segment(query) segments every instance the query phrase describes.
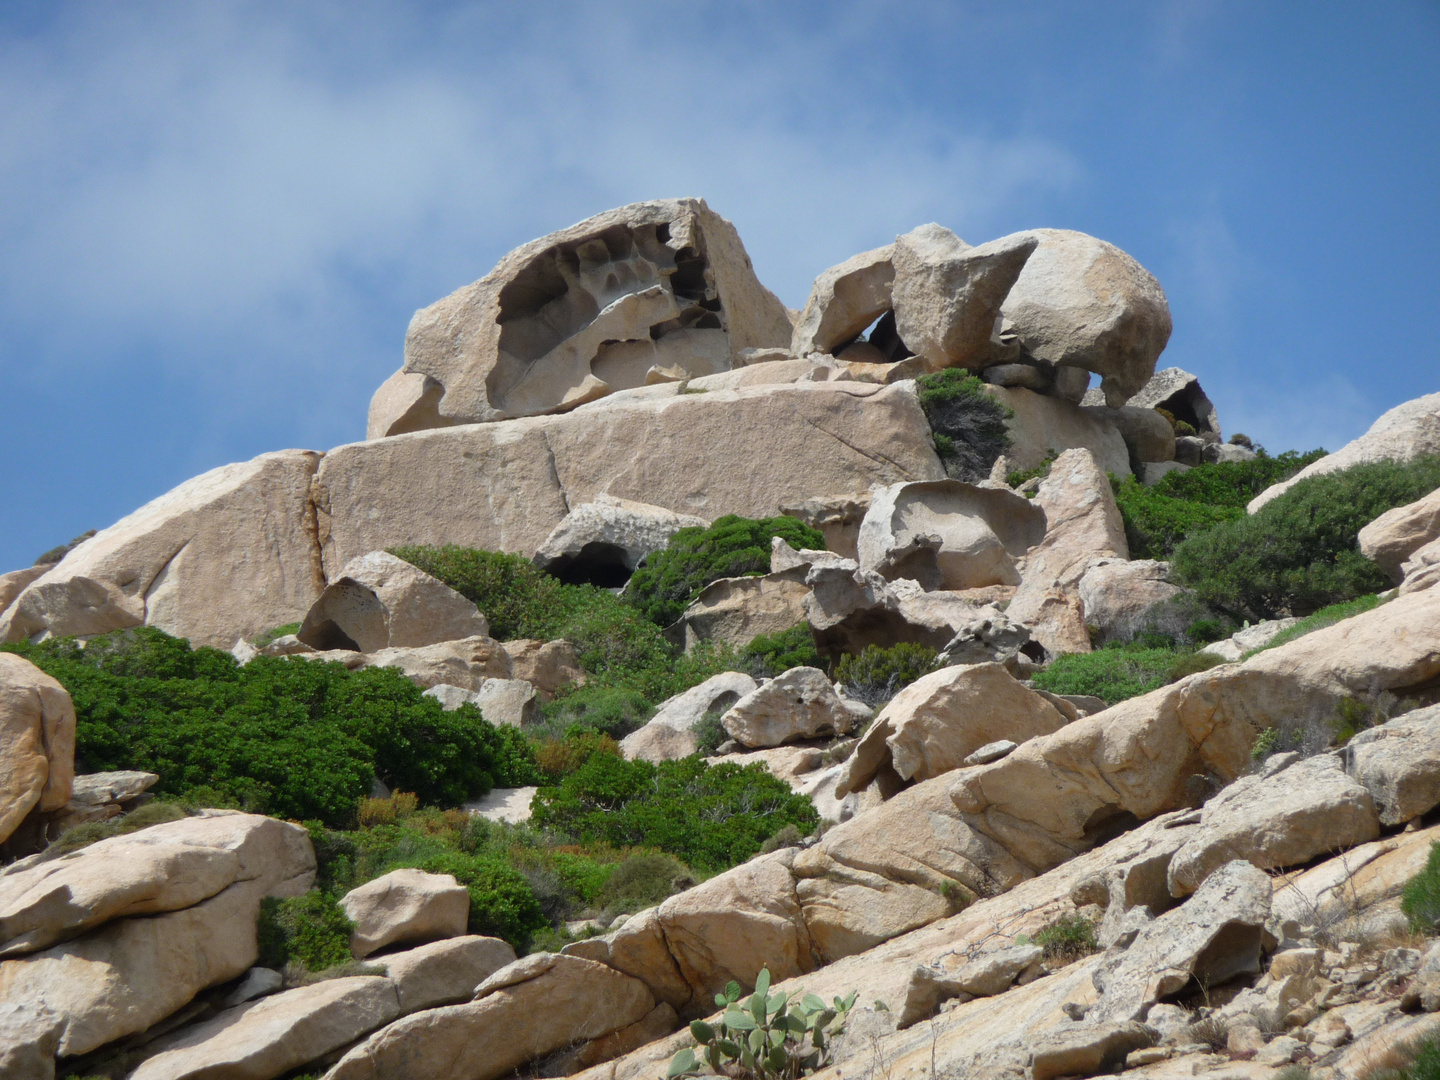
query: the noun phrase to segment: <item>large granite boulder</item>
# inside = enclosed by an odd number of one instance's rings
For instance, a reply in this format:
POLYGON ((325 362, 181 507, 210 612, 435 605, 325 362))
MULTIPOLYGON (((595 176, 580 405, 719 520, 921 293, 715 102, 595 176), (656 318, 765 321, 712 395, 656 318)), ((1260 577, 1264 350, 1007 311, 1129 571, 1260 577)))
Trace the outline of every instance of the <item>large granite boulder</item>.
POLYGON ((453 875, 428 873, 417 869, 397 869, 356 887, 340 899, 339 905, 355 926, 350 942, 352 954, 359 959, 396 942, 421 942, 460 936, 465 932, 471 901, 468 889, 458 883, 453 875))
POLYGON ((1038 238, 1020 233, 973 248, 949 230, 934 223, 923 225, 897 239, 893 247, 894 282, 891 289, 897 332, 909 350, 921 357, 932 370, 948 367, 984 368, 990 361, 990 341, 1001 307, 1038 243, 1038 238))
POLYGON ((489 624, 473 603, 437 579, 385 551, 373 551, 350 561, 310 608, 296 636, 302 642, 319 650, 344 649, 372 653, 387 648, 417 647, 489 634, 489 624))
POLYGON ((83 543, 22 591, 0 621, 0 638, 11 642, 41 636, 87 636, 147 624, 200 645, 229 648, 235 641, 302 618, 324 588, 309 490, 321 455, 310 451, 286 450, 211 470, 160 496, 83 543))
POLYGON ((478 986, 495 972, 516 961, 514 948, 499 938, 469 935, 448 938, 400 951, 369 957, 366 965, 380 968, 395 985, 401 1012, 407 1014, 428 1008, 470 1000, 478 986))
POLYGON ((55 564, 50 563, 25 568, 0 575, 0 616, 3 616, 12 603, 27 586, 48 571, 55 564))
POLYGON ((1364 556, 1374 562, 1398 585, 1405 577, 1403 566, 1416 552, 1440 537, 1440 488, 1413 503, 1387 511, 1361 529, 1358 535, 1358 546, 1364 556))
POLYGON ((890 768, 902 780, 924 781, 961 766, 969 755, 985 745, 1005 738, 1017 743, 1058 730, 1069 720, 1048 700, 1020 683, 998 663, 986 663, 940 669, 924 676, 902 689, 884 708, 846 760, 847 771, 836 786, 837 797, 864 789, 881 769, 890 768))
POLYGON ((1379 821, 1386 826, 1396 826, 1418 818, 1440 803, 1440 705, 1411 712, 1357 734, 1347 744, 1345 755, 1348 772, 1370 792, 1379 811, 1379 821))
POLYGON ((0 842, 6 841, 31 811, 56 811, 65 806, 71 797, 74 774, 76 715, 69 694, 61 684, 29 661, 11 653, 0 653, 0 842))
POLYGON ((1118 407, 1140 391, 1154 374, 1155 362, 1169 340, 1172 322, 1165 294, 1154 277, 1129 255, 1113 245, 1071 230, 1039 229, 1002 239, 1032 238, 1038 242, 1004 301, 1002 315, 1028 355, 1060 365, 1080 367, 1100 375, 1107 406, 1118 407))
POLYGON ((754 748, 771 747, 798 740, 848 733, 856 722, 856 714, 847 707, 823 672, 812 667, 795 667, 768 681, 736 702, 720 719, 727 733, 744 746, 754 748))
MULTIPOLYGON (((1118 408, 1103 406, 1082 406, 1087 413, 1114 426, 1120 433, 1133 459, 1143 463, 1163 463, 1173 461, 1176 455, 1176 439, 1175 430, 1167 419, 1155 410, 1128 405, 1118 408)), ((1242 447, 1229 447, 1229 451, 1240 451, 1252 458, 1254 454, 1242 447)))
POLYGON ((1106 475, 1088 449, 1065 450, 1053 463, 1049 476, 1042 482, 1034 500, 1046 513, 1047 531, 1044 540, 1028 554, 1020 586, 1006 611, 1007 617, 1028 627, 1033 637, 1052 653, 1090 652, 1091 646, 1079 594, 1079 583, 1096 559, 1129 557, 1123 521, 1106 475))
MULTIPOLYGON (((1151 410, 1163 408, 1180 422, 1188 423, 1200 434, 1223 437, 1216 408, 1203 390, 1196 376, 1177 367, 1158 370, 1128 402, 1128 407, 1151 410)), ((1106 403, 1103 391, 1098 388, 1086 393, 1083 403, 1088 406, 1102 406, 1106 403)))
POLYGON ((1381 415, 1364 434, 1333 453, 1310 464, 1290 478, 1266 489, 1247 505, 1248 512, 1253 513, 1306 478, 1341 471, 1356 465, 1386 460, 1404 462, 1423 455, 1440 454, 1440 393, 1434 393, 1405 402, 1381 415))
MULTIPOLYGON (((573 507, 606 493, 713 519, 729 512, 756 519, 778 515, 780 508, 820 495, 867 490, 874 484, 944 477, 928 424, 911 387, 825 381, 681 395, 675 386, 650 387, 650 394, 597 403, 568 414, 420 432, 335 448, 322 461, 315 487, 325 565, 335 577, 349 560, 372 550, 406 544, 445 544, 533 554, 573 507)), ((290 618, 300 618, 314 595, 290 618)))
POLYGON ((1012 412, 1005 425, 1011 442, 1004 454, 1013 470, 1032 470, 1069 449, 1082 448, 1090 451, 1104 471, 1123 477, 1131 475, 1129 452, 1124 437, 1106 413, 1084 408, 1064 399, 1037 393, 1021 387, 990 386, 987 391, 1012 412))
POLYGON ((538 548, 533 558, 537 566, 566 582, 593 584, 602 587, 616 587, 624 583, 647 555, 665 548, 676 532, 686 527, 706 527, 710 523, 705 519, 602 493, 592 502, 577 506, 567 514, 538 548))
MULTIPOLYGON (((709 209, 703 200, 683 199, 639 203, 614 209, 510 251, 487 276, 416 313, 406 335, 404 372, 428 376, 442 387, 430 425, 482 422, 559 411, 619 390, 644 385, 651 369, 679 368, 691 377, 727 370, 743 348, 789 346, 792 330, 785 307, 758 280, 733 225, 709 209)), ((396 417, 415 430, 418 401, 396 417)))
POLYGON ((876 573, 889 580, 904 578, 915 580, 926 590, 956 590, 993 585, 1017 585, 1021 582, 1014 561, 1045 537, 1045 512, 1033 502, 1006 489, 984 487, 951 479, 898 484, 876 489, 858 535, 859 569, 876 573))
POLYGON ((667 639, 689 650, 702 641, 711 641, 741 648, 758 636, 782 633, 805 620, 805 601, 811 590, 793 574, 773 573, 768 575, 721 578, 705 586, 676 621, 664 630, 667 639))
POLYGON ((1399 590, 1403 595, 1430 588, 1440 583, 1440 538, 1425 545, 1412 554, 1402 566, 1403 579, 1399 590))
POLYGON ((409 372, 402 367, 383 382, 372 397, 367 414, 366 439, 374 439, 434 427, 451 426, 451 421, 440 416, 438 410, 439 403, 444 394, 444 388, 436 379, 418 372, 409 372))
POLYGON ((1101 558, 1091 562, 1076 586, 1087 631, 1094 635, 1094 644, 1105 644, 1113 640, 1130 641, 1139 633, 1150 630, 1177 635, 1185 630, 1203 610, 1187 591, 1170 582, 1170 563, 1151 560, 1127 560, 1119 558, 1101 558))
POLYGON ((622 755, 628 760, 640 759, 655 762, 683 758, 698 751, 699 743, 695 730, 708 714, 718 716, 758 687, 752 676, 739 672, 722 672, 692 688, 663 702, 646 725, 622 739, 619 744, 622 755))
POLYGON ((790 351, 799 358, 814 353, 832 353, 857 337, 893 306, 891 292, 895 274, 893 261, 894 245, 887 246, 859 254, 823 272, 815 279, 809 298, 797 321, 791 338, 790 351))

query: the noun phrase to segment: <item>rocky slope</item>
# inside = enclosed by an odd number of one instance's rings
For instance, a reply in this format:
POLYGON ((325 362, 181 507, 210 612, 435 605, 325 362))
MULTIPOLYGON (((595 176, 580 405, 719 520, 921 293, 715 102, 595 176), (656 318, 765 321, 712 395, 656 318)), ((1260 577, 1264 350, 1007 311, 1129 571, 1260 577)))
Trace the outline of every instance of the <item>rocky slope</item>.
MULTIPOLYGON (((415 315, 403 367, 375 393, 365 441, 324 452, 278 451, 185 482, 55 560, 0 577, 0 636, 21 652, 40 642, 147 628, 226 650, 251 672, 269 663, 396 671, 423 690, 427 715, 458 714, 538 733, 577 686, 610 677, 581 643, 504 635, 505 612, 391 553, 410 544, 520 553, 563 581, 614 589, 726 516, 802 521, 736 574, 677 592, 674 670, 696 671, 612 749, 614 761, 758 764, 807 799, 825 826, 779 833, 766 851, 699 882, 678 877, 659 904, 606 914, 552 949, 518 957, 509 942, 472 931, 485 895, 459 872, 404 865, 338 890, 333 913, 316 879, 333 872, 335 833, 237 809, 180 809, 146 790, 175 778, 134 770, 76 775, 77 711, 96 716, 94 693, 63 685, 17 652, 0 652, 0 1076, 493 1079, 515 1072, 587 1080, 664 1076, 737 982, 744 993, 767 971, 778 991, 858 998, 816 1076, 1379 1076, 1440 1027, 1440 491, 1375 514, 1348 546, 1394 587, 1328 618, 1289 600, 1281 619, 1200 635, 1217 621, 1165 559, 1132 558, 1137 500, 1253 474, 1213 470, 1274 462, 1241 437, 1222 443, 1219 416, 1193 374, 1155 370, 1172 326, 1160 284, 1127 254, 1090 236, 1034 229, 973 247, 939 225, 925 225, 820 274, 803 312, 788 313, 756 277, 734 228, 697 199, 626 206, 530 243, 485 277, 415 315), (1191 666, 1110 697, 1048 688, 1056 672, 1108 642, 1137 647, 1159 635, 1191 666), (766 635, 799 644, 805 660, 767 672, 684 668, 695 656, 741 659, 766 635), (275 934, 339 940, 318 973, 262 964, 277 948, 275 934), (877 688, 839 674, 876 648, 924 659, 877 688)), ((1250 501, 1252 514, 1306 483, 1371 462, 1424 463, 1440 449, 1440 394, 1387 412, 1362 439, 1285 476, 1250 501)), ((531 813, 529 795, 494 792, 509 819, 531 813)), ((401 796, 373 792, 392 823, 401 796)))

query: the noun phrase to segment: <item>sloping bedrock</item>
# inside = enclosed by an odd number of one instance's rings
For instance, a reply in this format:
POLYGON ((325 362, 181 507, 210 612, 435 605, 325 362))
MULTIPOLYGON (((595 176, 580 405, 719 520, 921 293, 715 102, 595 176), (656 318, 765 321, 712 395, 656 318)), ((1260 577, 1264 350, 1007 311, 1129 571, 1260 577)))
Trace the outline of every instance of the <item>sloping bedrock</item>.
POLYGON ((425 431, 339 447, 326 455, 316 479, 319 528, 327 571, 332 576, 356 555, 401 544, 445 544, 532 554, 573 507, 609 494, 711 519, 732 513, 755 518, 778 515, 782 506, 837 492, 865 492, 874 484, 944 477, 927 424, 913 392, 906 387, 841 382, 760 387, 596 403, 566 414, 425 431))

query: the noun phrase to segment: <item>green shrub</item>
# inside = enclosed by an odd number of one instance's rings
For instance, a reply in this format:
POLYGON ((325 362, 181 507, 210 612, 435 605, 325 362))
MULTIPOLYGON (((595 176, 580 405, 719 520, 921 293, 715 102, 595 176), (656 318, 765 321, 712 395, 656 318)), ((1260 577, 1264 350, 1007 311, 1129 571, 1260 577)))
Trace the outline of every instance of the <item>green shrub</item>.
POLYGON ((262 649, 281 637, 298 633, 302 623, 290 623, 274 627, 250 639, 250 644, 257 649, 262 649))
POLYGON ((53 854, 58 854, 78 850, 100 840, 133 832, 156 825, 182 819, 187 816, 185 809, 177 802, 157 800, 142 804, 131 812, 110 820, 85 822, 68 830, 48 846, 47 850, 53 854))
POLYGON ((1034 943, 1042 947, 1047 960, 1072 961, 1098 951, 1099 946, 1096 938, 1095 927, 1091 921, 1076 913, 1062 916, 1049 924, 1035 934, 1034 943))
POLYGON ((793 667, 805 666, 826 669, 829 663, 822 658, 815 647, 813 633, 808 624, 802 623, 778 634, 757 636, 745 646, 741 654, 747 669, 757 676, 774 677, 793 667))
POLYGON ((71 638, 3 647, 25 656, 62 683, 70 693, 77 712, 77 762, 84 772, 140 768, 160 775, 155 794, 184 800, 196 795, 259 812, 338 825, 349 820, 377 777, 393 788, 414 792, 427 804, 457 804, 497 785, 516 786, 538 779, 528 745, 516 729, 489 725, 471 705, 449 713, 396 670, 378 668, 352 672, 338 664, 286 658, 258 658, 242 668, 226 653, 190 645, 149 627, 98 637, 82 650, 71 638))
POLYGON ((899 690, 939 667, 936 650, 926 645, 902 642, 888 647, 869 645, 859 654, 842 656, 835 666, 835 679, 845 685, 850 696, 873 706, 894 696, 899 690))
POLYGON ((471 901, 467 928, 470 934, 501 937, 522 953, 528 949, 532 934, 551 925, 528 879, 503 857, 487 853, 475 855, 458 852, 446 852, 415 861, 414 865, 428 873, 451 874, 470 891, 471 901))
POLYGON ((1402 894, 1401 908, 1415 931, 1432 935, 1440 924, 1440 844, 1433 844, 1426 866, 1405 885, 1402 894))
POLYGON ((1317 630, 1323 629, 1350 617, 1375 609, 1382 602, 1378 594, 1370 594, 1354 600, 1327 606, 1279 633, 1265 645, 1246 654, 1246 659, 1261 652, 1281 646, 1317 630))
POLYGON ((624 598, 653 623, 663 627, 675 622, 704 587, 722 578, 769 573, 772 538, 779 536, 794 548, 825 549, 824 535, 794 518, 786 516, 757 520, 726 514, 707 528, 691 527, 677 531, 664 550, 652 553, 634 573, 624 592, 624 598))
POLYGON ((589 685, 579 688, 544 705, 541 724, 528 728, 527 733, 532 737, 559 737, 572 730, 587 731, 604 734, 618 740, 646 725, 655 709, 640 692, 615 686, 589 685))
POLYGON ((596 898, 596 903, 609 913, 634 912, 656 905, 674 893, 694 884, 687 868, 672 856, 661 853, 644 853, 631 856, 613 868, 596 898))
POLYGON ((556 786, 540 788, 532 805, 533 825, 558 831, 584 843, 654 847, 676 856, 692 866, 708 869, 725 869, 756 854, 763 842, 786 824, 794 824, 808 834, 818 823, 818 816, 808 798, 793 794, 788 785, 757 764, 742 768, 732 764, 709 766, 697 756, 655 764, 596 754, 556 786))
POLYGON ((1175 658, 1165 673, 1165 683, 1175 682, 1192 674, 1207 670, 1226 662, 1223 658, 1213 654, 1201 652, 1181 653, 1175 658))
POLYGON ((1048 477, 1051 467, 1057 456, 1056 452, 1052 450, 1045 456, 1036 468, 1025 470, 1015 470, 1008 473, 1006 477, 1006 483, 1012 488, 1017 488, 1032 479, 1048 477))
POLYGON ((1310 614, 1323 607, 1383 590, 1389 584, 1383 573, 1355 548, 1359 529, 1386 511, 1413 501, 1440 486, 1440 457, 1430 456, 1404 463, 1380 462, 1357 466, 1342 472, 1307 478, 1253 514, 1190 536, 1175 549, 1172 562, 1177 577, 1194 589, 1199 601, 1238 618, 1263 619, 1310 614))
POLYGON ((355 928, 332 895, 316 888, 300 896, 283 899, 267 897, 262 900, 257 928, 260 965, 280 971, 293 962, 308 971, 315 972, 351 961, 350 937, 355 928))
POLYGON ((702 757, 714 755, 731 737, 722 724, 722 718, 727 709, 726 707, 713 707, 708 709, 692 730, 697 740, 696 753, 702 757))
POLYGON ((1166 684, 1177 657, 1175 650, 1164 648, 1148 648, 1138 644, 1113 646, 1085 654, 1071 654, 1058 657, 1044 670, 1036 674, 1032 680, 1034 687, 1056 694, 1099 696, 1108 706, 1150 692, 1166 684))
POLYGON ((976 481, 985 479, 997 459, 1011 443, 1005 423, 1014 413, 989 393, 979 378, 962 369, 948 368, 939 372, 922 375, 916 381, 919 401, 933 431, 937 452, 948 475, 956 479, 976 481))

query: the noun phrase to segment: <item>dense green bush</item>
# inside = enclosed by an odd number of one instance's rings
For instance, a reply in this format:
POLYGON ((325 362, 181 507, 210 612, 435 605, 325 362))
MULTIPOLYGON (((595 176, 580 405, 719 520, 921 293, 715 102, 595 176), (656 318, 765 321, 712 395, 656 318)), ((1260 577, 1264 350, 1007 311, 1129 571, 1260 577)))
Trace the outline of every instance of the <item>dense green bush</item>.
POLYGON ((657 852, 633 855, 614 867, 596 896, 596 903, 609 913, 634 912, 656 905, 678 890, 694 883, 687 868, 673 856, 657 852))
POLYGON ((1132 477, 1110 480, 1123 518, 1131 558, 1166 559, 1186 536, 1244 516, 1246 504, 1265 489, 1292 476, 1307 465, 1325 455, 1321 449, 1303 455, 1290 451, 1273 458, 1262 455, 1251 461, 1204 464, 1185 472, 1173 471, 1148 488, 1132 477))
POLYGON ((677 531, 664 550, 650 554, 632 576, 622 596, 652 622, 662 627, 674 622, 705 586, 722 578, 769 573, 772 539, 778 536, 794 548, 825 549, 824 535, 794 518, 786 516, 756 520, 726 514, 707 528, 691 527, 677 531))
POLYGON ((741 655, 747 669, 755 676, 774 677, 793 667, 804 666, 826 669, 829 662, 821 657, 815 646, 813 633, 808 624, 802 623, 778 634, 757 636, 743 648, 741 655))
POLYGON ((582 843, 656 847, 702 869, 725 869, 754 855, 769 836, 790 823, 809 834, 818 824, 818 815, 807 798, 793 794, 787 785, 758 764, 742 768, 728 763, 710 767, 697 756, 656 764, 597 754, 556 786, 540 788, 532 806, 532 824, 564 833, 582 843))
POLYGON ((1440 844, 1432 845, 1426 866, 1411 879, 1403 889, 1401 907, 1412 928, 1420 933, 1433 934, 1440 925, 1440 844))
POLYGON ((532 738, 562 737, 571 730, 589 731, 604 734, 618 740, 645 725, 654 713, 654 709, 645 696, 637 691, 613 686, 587 685, 544 705, 541 723, 526 730, 532 738))
POLYGON ((1147 648, 1142 645, 1110 646, 1087 654, 1071 654, 1058 657, 1032 679, 1036 688, 1058 694, 1095 696, 1102 699, 1109 705, 1150 692, 1166 684, 1178 656, 1174 650, 1166 648, 1147 648))
POLYGON ((83 650, 71 638, 4 647, 25 656, 66 686, 77 709, 77 761, 82 771, 141 769, 160 774, 156 794, 182 798, 199 791, 223 802, 284 817, 319 819, 336 826, 349 820, 377 777, 393 788, 414 792, 426 803, 456 804, 499 785, 514 786, 538 779, 529 745, 516 729, 488 724, 472 705, 448 713, 400 673, 390 669, 346 670, 342 665, 284 658, 258 658, 242 668, 225 652, 191 646, 149 627, 94 638, 83 650))
POLYGON ((873 706, 891 698, 901 689, 939 667, 936 650, 926 645, 902 642, 888 647, 869 645, 857 655, 843 655, 835 666, 835 679, 845 685, 849 696, 873 706))
POLYGON ((998 458, 1011 443, 1005 423, 1014 413, 989 393, 980 379, 964 369, 948 368, 939 372, 923 375, 916 380, 919 401, 933 432, 936 449, 949 477, 973 482, 985 479, 998 458))
POLYGON ((434 576, 474 602, 490 621, 492 635, 500 639, 527 638, 545 640, 560 638, 571 641, 589 678, 584 692, 592 698, 608 687, 637 692, 653 705, 733 665, 734 659, 727 650, 706 645, 682 655, 664 639, 659 627, 631 605, 592 585, 567 585, 542 572, 522 557, 450 546, 439 547, 412 546, 392 549, 392 553, 434 576))
POLYGON ((283 899, 268 897, 262 900, 258 924, 259 965, 280 971, 292 963, 308 971, 315 972, 346 963, 352 959, 349 942, 354 926, 339 906, 334 896, 319 889, 313 889, 301 896, 283 899))
POLYGON ((534 933, 549 926, 550 922, 527 878, 504 857, 488 853, 446 852, 415 860, 411 865, 430 873, 452 875, 470 891, 471 901, 467 928, 470 934, 499 937, 509 942, 522 952, 526 949, 534 933))
POLYGON ((1383 590, 1390 584, 1383 573, 1356 549, 1358 530, 1387 510, 1412 502, 1440 486, 1440 457, 1430 456, 1404 463, 1382 462, 1365 464, 1337 473, 1307 478, 1255 513, 1190 536, 1175 549, 1172 562, 1178 579, 1193 588, 1199 601, 1238 618, 1263 619, 1310 614, 1323 607, 1383 590))

